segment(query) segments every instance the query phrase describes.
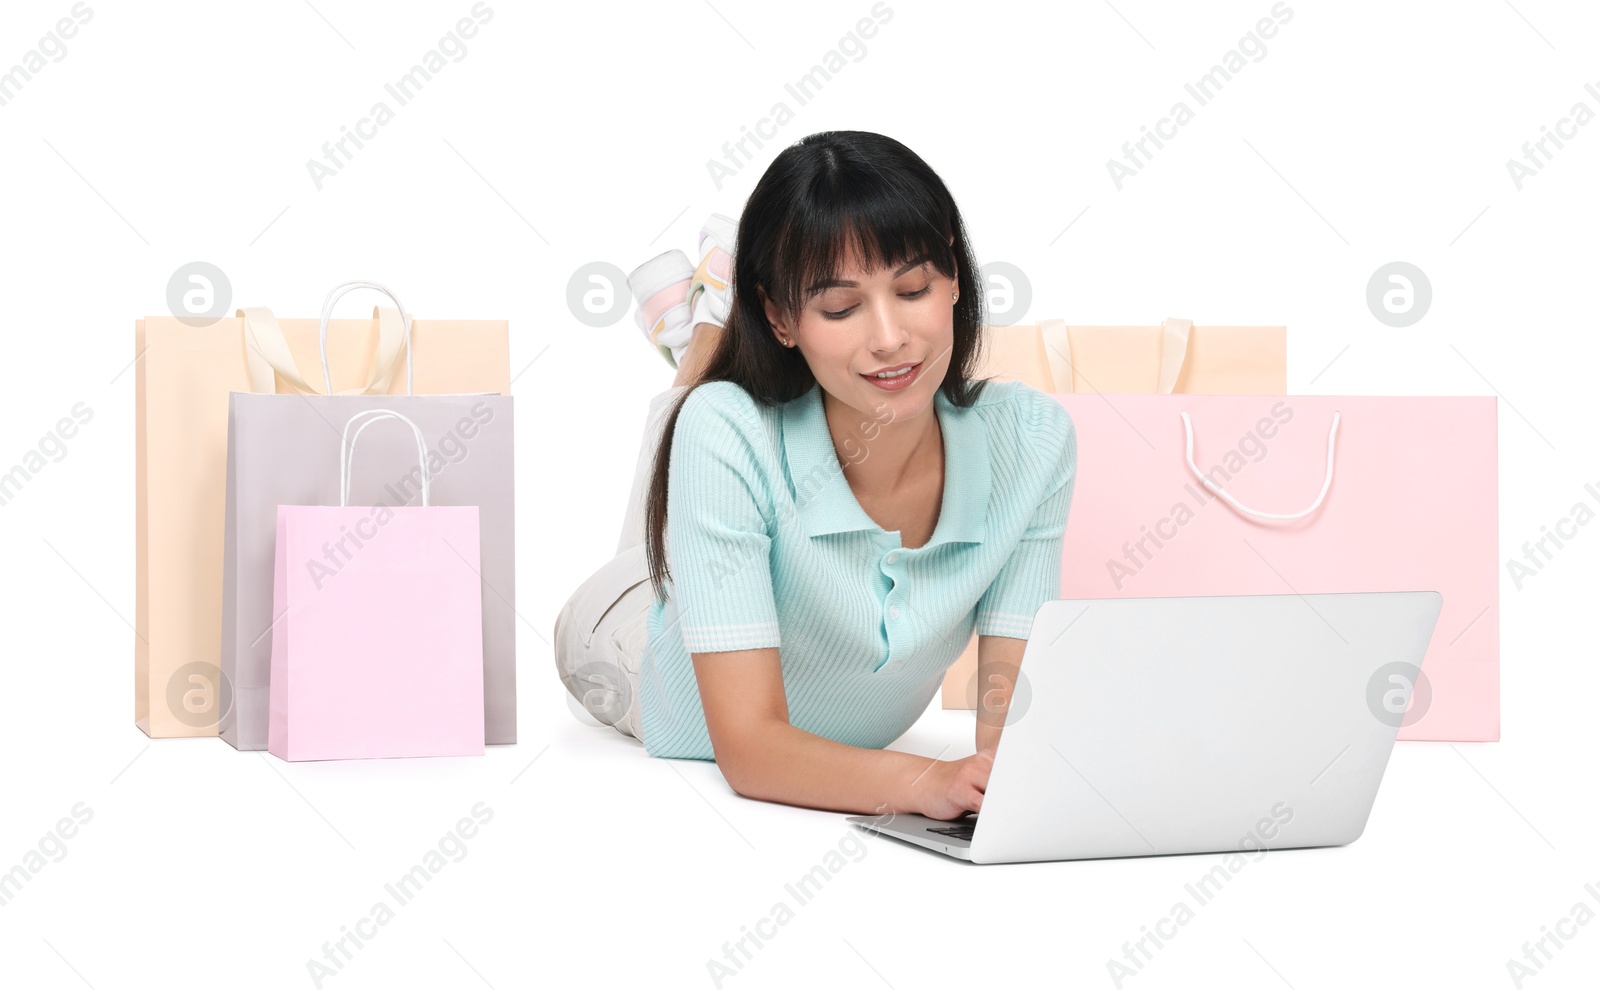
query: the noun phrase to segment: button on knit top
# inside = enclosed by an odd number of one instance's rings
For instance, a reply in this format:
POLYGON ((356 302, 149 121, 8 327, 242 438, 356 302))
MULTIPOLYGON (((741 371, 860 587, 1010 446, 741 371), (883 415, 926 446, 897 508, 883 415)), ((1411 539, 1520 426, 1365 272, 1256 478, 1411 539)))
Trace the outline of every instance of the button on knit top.
POLYGON ((714 760, 690 653, 778 647, 791 725, 852 746, 882 748, 902 735, 924 713, 947 671, 977 634, 1026 638, 1039 605, 1059 597, 1063 535, 1075 477, 1076 439, 1071 418, 1056 399, 1018 382, 990 382, 972 407, 957 407, 939 390, 933 400, 945 454, 945 478, 936 529, 923 547, 903 548, 899 531, 886 531, 865 512, 846 481, 840 456, 855 462, 868 455, 881 422, 867 417, 836 447, 826 420, 820 384, 789 402, 766 406, 733 382, 713 381, 694 388, 680 410, 671 446, 666 537, 670 578, 648 612, 648 642, 639 673, 641 735, 649 756, 714 760))

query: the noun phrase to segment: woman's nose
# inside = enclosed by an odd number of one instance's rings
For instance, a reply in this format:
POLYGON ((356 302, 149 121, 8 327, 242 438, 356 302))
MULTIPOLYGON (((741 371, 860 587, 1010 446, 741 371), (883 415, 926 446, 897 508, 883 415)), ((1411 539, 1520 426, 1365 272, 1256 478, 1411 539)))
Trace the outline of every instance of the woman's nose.
POLYGON ((897 318, 888 302, 875 302, 870 308, 867 314, 870 324, 868 332, 868 345, 876 353, 891 354, 899 350, 910 337, 897 318))

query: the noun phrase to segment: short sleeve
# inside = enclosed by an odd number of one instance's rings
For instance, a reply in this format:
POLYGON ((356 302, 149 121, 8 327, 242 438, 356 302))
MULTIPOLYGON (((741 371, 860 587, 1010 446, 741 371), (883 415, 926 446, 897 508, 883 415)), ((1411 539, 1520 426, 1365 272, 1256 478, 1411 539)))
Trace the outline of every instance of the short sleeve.
POLYGON ((685 648, 690 654, 781 646, 771 572, 770 495, 759 455, 765 436, 752 400, 736 383, 712 382, 696 387, 682 406, 674 429, 668 473, 667 541, 671 583, 685 648))
POLYGON ((1033 412, 1019 417, 1023 448, 1046 452, 1048 467, 1042 495, 1031 512, 1030 518, 1015 548, 979 601, 976 625, 977 634, 1027 639, 1037 610, 1044 602, 1057 599, 1060 594, 1064 531, 1074 486, 1077 457, 1075 430, 1068 412, 1054 399, 1041 393, 1036 397, 1033 412))

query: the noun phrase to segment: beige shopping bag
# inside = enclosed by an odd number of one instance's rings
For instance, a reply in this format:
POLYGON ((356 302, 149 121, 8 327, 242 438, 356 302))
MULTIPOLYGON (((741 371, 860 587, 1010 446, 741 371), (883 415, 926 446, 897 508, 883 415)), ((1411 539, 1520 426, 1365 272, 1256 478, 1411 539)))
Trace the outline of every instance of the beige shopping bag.
POLYGON ((1261 326, 1196 326, 1186 319, 1169 318, 1160 326, 1070 326, 1057 319, 1037 324, 990 328, 981 376, 1016 379, 1046 393, 1094 392, 1148 394, 1284 394, 1286 390, 1286 328, 1261 326))
MULTIPOLYGON (((1057 319, 1036 324, 989 328, 981 376, 1018 380, 1045 393, 1222 394, 1282 395, 1287 393, 1286 328, 1281 326, 1196 326, 1184 319, 1167 318, 1161 326, 1070 326, 1057 319)), ((977 635, 946 675, 941 688, 942 708, 975 710, 978 690, 977 635)))
MULTIPOLYGON (((508 322, 501 320, 410 320, 411 362, 403 356, 407 319, 400 310, 384 308, 367 320, 329 320, 326 364, 319 345, 319 318, 253 320, 247 333, 244 313, 198 328, 172 316, 149 316, 136 322, 136 568, 135 722, 150 737, 216 736, 232 689, 220 675, 227 425, 230 391, 391 395, 415 394, 510 393, 508 322)), ((352 283, 335 290, 327 306, 350 288, 382 288, 370 283, 352 283)))

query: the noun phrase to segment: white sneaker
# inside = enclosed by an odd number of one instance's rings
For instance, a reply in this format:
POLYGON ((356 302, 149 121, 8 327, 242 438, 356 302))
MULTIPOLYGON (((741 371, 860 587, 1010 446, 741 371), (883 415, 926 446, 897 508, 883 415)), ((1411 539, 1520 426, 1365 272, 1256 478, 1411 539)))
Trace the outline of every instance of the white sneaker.
POLYGON ((721 214, 712 214, 704 223, 699 238, 700 262, 693 274, 687 297, 692 312, 690 326, 708 323, 721 327, 726 325, 732 302, 731 279, 737 232, 737 222, 721 214))
POLYGON ((634 316, 635 324, 674 369, 689 343, 693 328, 692 311, 687 299, 695 269, 683 251, 672 248, 639 265, 626 279, 637 306, 634 316))

